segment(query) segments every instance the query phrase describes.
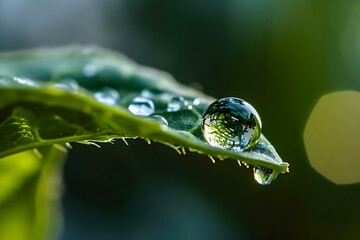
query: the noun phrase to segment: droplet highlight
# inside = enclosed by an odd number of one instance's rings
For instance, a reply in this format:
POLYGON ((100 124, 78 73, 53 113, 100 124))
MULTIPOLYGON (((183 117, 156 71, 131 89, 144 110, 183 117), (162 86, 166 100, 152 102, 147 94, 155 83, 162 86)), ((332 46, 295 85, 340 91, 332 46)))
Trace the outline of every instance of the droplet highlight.
POLYGON ((276 178, 278 174, 278 172, 274 170, 266 168, 256 167, 254 167, 253 171, 255 180, 260 184, 263 185, 268 185, 273 182, 276 178))
POLYGON ((99 102, 112 106, 116 104, 120 96, 118 92, 114 89, 110 88, 105 88, 102 90, 94 93, 94 96, 99 102))
POLYGON ((149 99, 148 98, 140 97, 135 97, 132 101, 130 105, 128 107, 129 111, 136 115, 141 116, 148 116, 154 113, 155 109, 154 103, 149 99))
POLYGON ((248 103, 242 99, 231 97, 218 99, 209 106, 203 115, 202 128, 204 137, 211 146, 237 151, 249 150, 256 145, 260 136, 262 126, 260 118, 255 109, 248 103))
POLYGON ((200 100, 197 98, 196 97, 193 101, 193 105, 197 106, 198 105, 200 104, 200 100))

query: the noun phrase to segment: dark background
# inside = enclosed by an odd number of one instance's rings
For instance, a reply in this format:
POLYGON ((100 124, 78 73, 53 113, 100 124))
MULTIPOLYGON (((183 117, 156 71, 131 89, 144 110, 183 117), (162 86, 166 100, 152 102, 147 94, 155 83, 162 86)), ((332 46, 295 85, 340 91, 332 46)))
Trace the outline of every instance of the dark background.
POLYGON ((206 157, 195 154, 179 155, 172 149, 159 144, 150 145, 140 140, 129 140, 129 147, 121 141, 110 144, 102 144, 100 149, 93 146, 74 144, 64 171, 65 190, 63 200, 65 222, 62 239, 300 239, 360 239, 360 184, 336 185, 318 173, 308 162, 303 141, 303 133, 307 119, 319 98, 324 94, 335 91, 360 89, 360 3, 356 1, 324 1, 296 0, 292 1, 240 0, 144 1, 46 0, 0 0, 0 50, 5 51, 36 47, 75 44, 93 44, 122 52, 139 63, 167 71, 183 84, 201 84, 204 92, 215 97, 236 96, 247 100, 257 109, 262 119, 265 134, 285 161, 290 162, 290 173, 280 175, 272 185, 263 187, 256 183, 249 169, 241 168, 233 160, 214 163, 206 157))

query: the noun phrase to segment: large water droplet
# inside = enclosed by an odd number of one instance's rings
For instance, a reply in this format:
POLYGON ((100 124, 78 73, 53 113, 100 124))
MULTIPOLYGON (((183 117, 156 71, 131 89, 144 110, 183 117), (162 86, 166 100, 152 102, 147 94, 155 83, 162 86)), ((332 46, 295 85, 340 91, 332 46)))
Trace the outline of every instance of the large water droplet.
POLYGON ((155 109, 154 103, 149 99, 148 98, 140 97, 135 97, 132 101, 130 105, 128 107, 129 111, 136 115, 143 116, 148 116, 154 113, 155 109))
POLYGON ((53 87, 60 88, 66 90, 75 92, 78 91, 79 87, 78 83, 73 79, 71 78, 64 78, 57 82, 52 85, 53 87))
POLYGON ((271 182, 275 180, 278 174, 278 172, 274 170, 266 168, 254 167, 253 171, 254 173, 254 177, 257 182, 262 185, 269 185, 271 182))
POLYGON ((175 112, 180 110, 184 108, 186 105, 184 98, 180 96, 175 96, 171 98, 167 107, 167 111, 170 112, 175 112))
POLYGON ((119 99, 119 94, 115 89, 109 88, 105 88, 102 90, 94 93, 94 96, 98 101, 108 105, 114 105, 116 104, 118 99, 119 99))
POLYGON ((255 109, 248 103, 238 98, 226 97, 215 101, 209 106, 203 115, 202 128, 204 137, 210 145, 217 147, 239 151, 248 150, 255 146, 260 136, 261 130, 261 121, 259 116, 255 109))

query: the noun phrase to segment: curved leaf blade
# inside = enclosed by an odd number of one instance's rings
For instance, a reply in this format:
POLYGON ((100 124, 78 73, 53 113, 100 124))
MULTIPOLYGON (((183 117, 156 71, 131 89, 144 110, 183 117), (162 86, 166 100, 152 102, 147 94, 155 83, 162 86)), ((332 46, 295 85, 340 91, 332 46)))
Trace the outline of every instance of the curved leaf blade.
POLYGON ((46 49, 5 54, 0 56, 0 122, 0 157, 29 149, 52 144, 79 141, 109 141, 114 138, 133 137, 139 137, 156 141, 175 146, 180 146, 204 154, 222 159, 229 158, 240 160, 249 165, 270 168, 280 172, 287 172, 288 164, 283 162, 267 139, 262 134, 257 145, 250 152, 237 152, 213 147, 207 144, 202 135, 201 128, 202 114, 214 99, 190 88, 179 84, 168 74, 160 71, 139 65, 120 54, 98 48, 68 47, 66 48, 46 49), (146 98, 152 102, 155 108, 154 113, 146 117, 134 115, 127 109, 136 97, 146 98), (105 102, 98 98, 96 94, 105 93, 110 90, 117 93, 120 97, 110 102, 105 102), (174 97, 182 99, 182 108, 177 111, 169 111, 168 106, 174 97), (156 120, 152 115, 160 115, 166 119, 168 126, 156 120))

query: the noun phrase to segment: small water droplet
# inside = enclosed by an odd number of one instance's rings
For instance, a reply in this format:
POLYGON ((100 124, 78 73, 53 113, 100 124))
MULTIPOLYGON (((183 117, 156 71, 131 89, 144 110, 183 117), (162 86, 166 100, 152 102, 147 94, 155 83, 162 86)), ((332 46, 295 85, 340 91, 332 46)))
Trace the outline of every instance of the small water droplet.
POLYGON ((102 90, 94 93, 94 97, 100 102, 111 106, 116 104, 118 99, 120 98, 119 94, 115 89, 109 88, 105 88, 102 90))
POLYGON ((180 96, 173 96, 170 100, 168 105, 167 107, 167 111, 170 112, 175 112, 180 110, 184 108, 186 105, 184 98, 180 96))
POLYGON ((18 83, 22 85, 25 85, 33 87, 37 87, 39 85, 36 82, 30 79, 22 77, 14 77, 13 80, 18 83))
POLYGON ((155 109, 154 103, 149 99, 148 98, 140 97, 135 97, 132 101, 130 105, 128 107, 129 111, 136 115, 143 116, 148 116, 154 113, 155 109))
POLYGON ((83 69, 83 74, 88 77, 91 77, 95 75, 97 71, 97 68, 95 64, 89 63, 85 65, 83 69))
POLYGON ((211 146, 213 146, 236 151, 241 151, 248 150, 255 146, 260 136, 261 130, 261 121, 259 116, 255 109, 248 103, 238 98, 226 97, 215 101, 209 106, 203 115, 202 128, 204 137, 211 146))
POLYGON ((52 86, 58 88, 64 89, 65 90, 74 91, 74 92, 78 90, 79 89, 79 85, 78 84, 74 79, 70 78, 64 78, 59 81, 54 83, 52 86))
POLYGON ((163 116, 159 115, 152 115, 150 118, 155 120, 160 123, 160 124, 164 126, 168 126, 168 122, 167 121, 163 116))
POLYGON ((140 95, 145 98, 149 98, 153 96, 153 93, 150 91, 146 89, 145 89, 141 91, 140 95))
POLYGON ((260 184, 263 185, 268 185, 273 182, 276 178, 278 174, 278 172, 274 170, 266 168, 256 167, 254 167, 253 171, 255 180, 260 184))
POLYGON ((193 101, 193 105, 197 106, 198 105, 200 104, 200 100, 197 98, 196 97, 193 101))

